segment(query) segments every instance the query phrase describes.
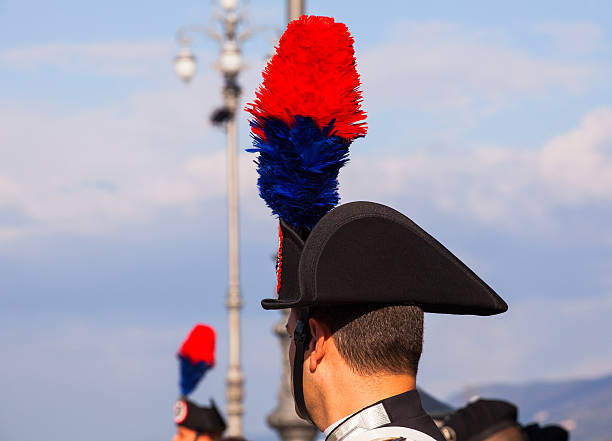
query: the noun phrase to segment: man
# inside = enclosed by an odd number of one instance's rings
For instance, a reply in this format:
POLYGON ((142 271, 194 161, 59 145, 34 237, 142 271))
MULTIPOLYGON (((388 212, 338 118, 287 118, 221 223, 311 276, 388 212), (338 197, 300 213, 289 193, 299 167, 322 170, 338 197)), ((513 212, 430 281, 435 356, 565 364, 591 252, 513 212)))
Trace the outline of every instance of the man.
POLYGON ((174 406, 174 421, 177 427, 176 433, 171 441, 220 441, 222 434, 226 427, 225 421, 212 400, 209 407, 200 406, 186 397, 194 390, 207 371, 215 365, 215 334, 214 329, 207 325, 197 324, 190 332, 177 353, 180 369, 180 379, 179 383, 181 394, 174 406))
POLYGON ((422 348, 423 312, 488 315, 506 311, 507 305, 493 290, 437 241, 405 216, 389 207, 371 202, 353 202, 335 207, 339 200, 337 179, 339 170, 348 160, 348 149, 352 141, 366 134, 352 39, 346 26, 327 17, 304 17, 289 24, 263 74, 263 82, 247 109, 253 116, 251 123, 257 157, 260 196, 280 219, 277 270, 277 298, 262 300, 264 309, 291 308, 287 330, 293 338, 290 347, 293 389, 298 415, 309 419, 324 432, 328 441, 394 440, 445 441, 422 407, 415 383, 422 348))

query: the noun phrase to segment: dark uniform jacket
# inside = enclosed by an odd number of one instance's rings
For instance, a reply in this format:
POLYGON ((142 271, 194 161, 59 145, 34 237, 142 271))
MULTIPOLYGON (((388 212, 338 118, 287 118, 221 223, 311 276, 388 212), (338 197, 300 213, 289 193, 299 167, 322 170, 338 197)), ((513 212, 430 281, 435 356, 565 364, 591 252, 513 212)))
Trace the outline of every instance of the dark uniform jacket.
POLYGON ((420 396, 415 389, 407 392, 385 399, 371 405, 348 417, 340 424, 326 437, 326 441, 371 441, 375 440, 412 441, 446 441, 431 418, 424 410, 421 404, 420 396))

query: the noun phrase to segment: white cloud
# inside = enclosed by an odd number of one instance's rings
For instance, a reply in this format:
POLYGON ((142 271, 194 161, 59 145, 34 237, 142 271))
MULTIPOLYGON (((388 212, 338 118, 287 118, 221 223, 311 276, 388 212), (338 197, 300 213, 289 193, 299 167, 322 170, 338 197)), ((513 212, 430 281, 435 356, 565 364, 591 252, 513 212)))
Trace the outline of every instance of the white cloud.
POLYGON ((572 23, 564 22, 547 22, 538 24, 534 28, 535 31, 550 36, 561 51, 568 52, 589 52, 598 48, 603 44, 603 33, 601 28, 595 23, 583 22, 572 23))
POLYGON ((482 31, 477 33, 456 25, 435 22, 431 23, 406 23, 396 26, 387 41, 380 46, 364 50, 358 57, 368 108, 407 107, 413 109, 439 112, 448 109, 468 111, 489 112, 522 99, 545 95, 558 90, 574 92, 586 89, 600 74, 597 66, 576 62, 561 62, 533 54, 528 51, 510 47, 497 33, 482 31))
POLYGON ((66 72, 73 73, 85 73, 91 75, 104 75, 130 77, 141 77, 164 69, 168 71, 172 70, 171 61, 177 52, 176 45, 170 41, 148 42, 117 41, 113 42, 87 43, 52 43, 36 46, 8 49, 0 54, 0 62, 5 65, 17 70, 28 70, 37 69, 43 66, 55 66, 66 72))
POLYGON ((612 200, 612 109, 604 108, 590 113, 584 117, 580 127, 570 132, 555 138, 545 145, 539 155, 539 168, 543 180, 547 182, 558 199, 566 203, 583 203, 590 200, 612 200))
POLYGON ((468 148, 457 146, 439 151, 432 149, 419 149, 406 154, 379 158, 353 156, 351 165, 343 172, 342 183, 346 200, 360 198, 426 201, 437 209, 457 216, 475 219, 483 223, 507 229, 523 235, 529 232, 539 234, 557 224, 555 209, 562 208, 572 210, 603 201, 612 201, 612 109, 604 108, 587 113, 577 128, 554 138, 538 148, 533 149, 479 145, 468 148), (375 180, 364 181, 364 176, 376 176, 375 180))
MULTIPOLYGON (((100 105, 89 99, 88 107, 68 111, 59 103, 40 103, 26 107, 16 102, 0 102, 0 118, 4 121, 0 137, 0 241, 31 235, 64 232, 95 234, 108 233, 123 223, 146 223, 157 208, 174 207, 188 211, 202 200, 225 205, 226 185, 225 137, 222 129, 211 128, 208 119, 214 107, 221 104, 221 75, 207 68, 187 87, 176 81, 175 87, 128 93, 125 97, 100 105)), ((164 78, 171 69, 170 56, 177 49, 172 42, 110 42, 95 44, 54 44, 3 51, 0 61, 16 68, 38 69, 47 63, 69 72, 131 76, 145 74, 148 78, 159 79, 162 69, 164 78)), ((252 155, 242 154, 239 158, 241 189, 256 201, 255 170, 251 165, 252 155)), ((245 91, 254 91, 259 75, 260 59, 240 77, 245 91)), ((240 113, 239 152, 248 144, 244 114, 240 113)), ((253 215, 263 217, 263 205, 246 203, 243 208, 253 215)))
MULTIPOLYGON (((222 131, 211 129, 205 120, 219 101, 220 78, 215 72, 204 72, 191 87, 135 93, 110 104, 73 112, 59 111, 59 106, 41 105, 39 109, 18 107, 12 103, 0 103, 0 114, 5 128, 0 134, 0 240, 35 234, 66 232, 104 233, 125 222, 145 222, 157 208, 174 206, 186 209, 204 200, 221 202, 225 195, 225 141, 222 131)), ((550 212, 559 206, 570 207, 610 199, 612 185, 610 143, 611 110, 603 109, 587 114, 579 128, 553 139, 537 150, 502 146, 453 146, 445 150, 421 149, 382 158, 354 156, 351 164, 341 175, 344 200, 355 198, 423 200, 435 209, 471 218, 490 225, 523 233, 525 224, 550 227, 550 212), (363 176, 377 176, 375 182, 363 176)), ((462 110, 464 116, 525 94, 535 94, 554 88, 578 90, 597 75, 597 68, 585 65, 555 63, 508 47, 499 39, 469 33, 455 25, 433 23, 404 25, 395 30, 393 42, 365 51, 359 60, 369 101, 397 102, 397 106, 462 110), (395 61, 394 69, 379 69, 390 59, 395 61)), ((154 43, 109 43, 89 45, 51 45, 3 52, 3 60, 15 64, 53 62, 68 68, 108 65, 108 72, 132 73, 131 62, 147 70, 148 63, 159 65, 160 56, 173 45, 154 43)), ((254 157, 244 153, 239 156, 243 211, 256 218, 269 217, 268 211, 256 196, 254 157)), ((245 91, 253 91, 260 75, 252 69, 242 76, 245 91)), ((248 143, 245 115, 241 114, 239 151, 248 143)))
MULTIPOLYGON (((0 207, 16 207, 24 213, 21 225, 8 221, 7 208, 0 209, 0 240, 31 234, 66 232, 98 233, 111 231, 114 227, 126 222, 143 222, 157 208, 172 206, 187 208, 201 200, 224 199, 226 190, 225 137, 222 130, 210 127, 207 119, 215 105, 220 103, 218 75, 208 72, 188 89, 179 84, 176 89, 134 94, 122 101, 97 108, 67 113, 54 110, 43 111, 6 104, 0 107, 0 117, 5 122, 0 138, 0 153, 3 159, 0 165, 0 207)), ((255 171, 250 165, 251 155, 241 154, 240 161, 242 187, 256 198, 255 171)))
MULTIPOLYGON (((131 98, 126 111, 118 106, 72 115, 48 116, 29 111, 0 110, 8 128, 0 135, 4 159, 0 167, 0 189, 6 220, 0 223, 0 238, 10 238, 16 235, 63 231, 98 233, 107 231, 124 222, 143 222, 157 208, 172 206, 187 208, 202 201, 222 201, 226 192, 224 136, 221 131, 208 130, 202 120, 203 109, 195 105, 190 93, 179 91, 144 94, 131 98)), ((344 200, 358 199, 419 201, 436 209, 520 234, 537 234, 548 231, 561 220, 555 218, 555 209, 575 210, 584 206, 612 200, 612 110, 604 108, 588 113, 577 128, 551 139, 539 148, 531 149, 481 145, 451 149, 420 149, 403 154, 379 158, 356 156, 341 175, 344 200)), ((268 211, 256 195, 256 174, 251 155, 239 155, 243 210, 256 218, 269 217, 268 211)))

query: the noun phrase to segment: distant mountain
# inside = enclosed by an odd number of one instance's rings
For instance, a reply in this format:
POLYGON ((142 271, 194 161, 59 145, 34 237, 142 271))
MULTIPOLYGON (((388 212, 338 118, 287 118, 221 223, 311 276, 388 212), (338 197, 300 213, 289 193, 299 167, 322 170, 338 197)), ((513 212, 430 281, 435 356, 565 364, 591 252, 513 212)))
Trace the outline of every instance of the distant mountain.
POLYGON ((467 399, 475 395, 485 398, 504 399, 517 405, 519 409, 519 418, 523 424, 537 420, 543 424, 562 423, 572 429, 570 435, 570 441, 612 441, 612 375, 597 379, 564 381, 552 382, 536 382, 516 385, 508 384, 497 384, 477 386, 471 386, 463 391, 452 395, 448 400, 450 404, 459 407, 464 405, 467 399))
POLYGON ((442 418, 449 413, 453 412, 453 408, 449 405, 445 403, 440 401, 422 389, 419 388, 418 390, 423 408, 428 414, 434 418, 442 418))

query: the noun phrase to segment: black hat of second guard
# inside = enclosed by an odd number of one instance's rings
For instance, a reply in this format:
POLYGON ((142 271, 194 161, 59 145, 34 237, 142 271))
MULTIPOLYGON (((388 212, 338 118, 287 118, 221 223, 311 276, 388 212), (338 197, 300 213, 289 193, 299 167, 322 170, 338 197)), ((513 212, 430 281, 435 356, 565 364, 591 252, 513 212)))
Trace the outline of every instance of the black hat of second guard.
POLYGON ((519 427, 517 422, 518 410, 516 406, 509 402, 501 400, 496 400, 478 399, 446 417, 444 424, 441 428, 442 433, 448 441, 481 441, 508 427, 513 426, 519 427))
POLYGON ((212 399, 209 407, 200 406, 184 397, 182 397, 175 402, 174 411, 174 421, 176 425, 183 426, 192 430, 198 433, 222 433, 226 428, 226 423, 212 399))
POLYGON ((456 314, 491 315, 507 311, 507 304, 489 286, 439 242, 404 215, 389 207, 377 203, 361 201, 348 203, 334 208, 321 219, 309 233, 296 231, 281 220, 277 272, 278 280, 278 299, 263 299, 262 306, 266 309, 278 309, 326 305, 367 304, 399 304, 420 306, 425 312, 456 314))

